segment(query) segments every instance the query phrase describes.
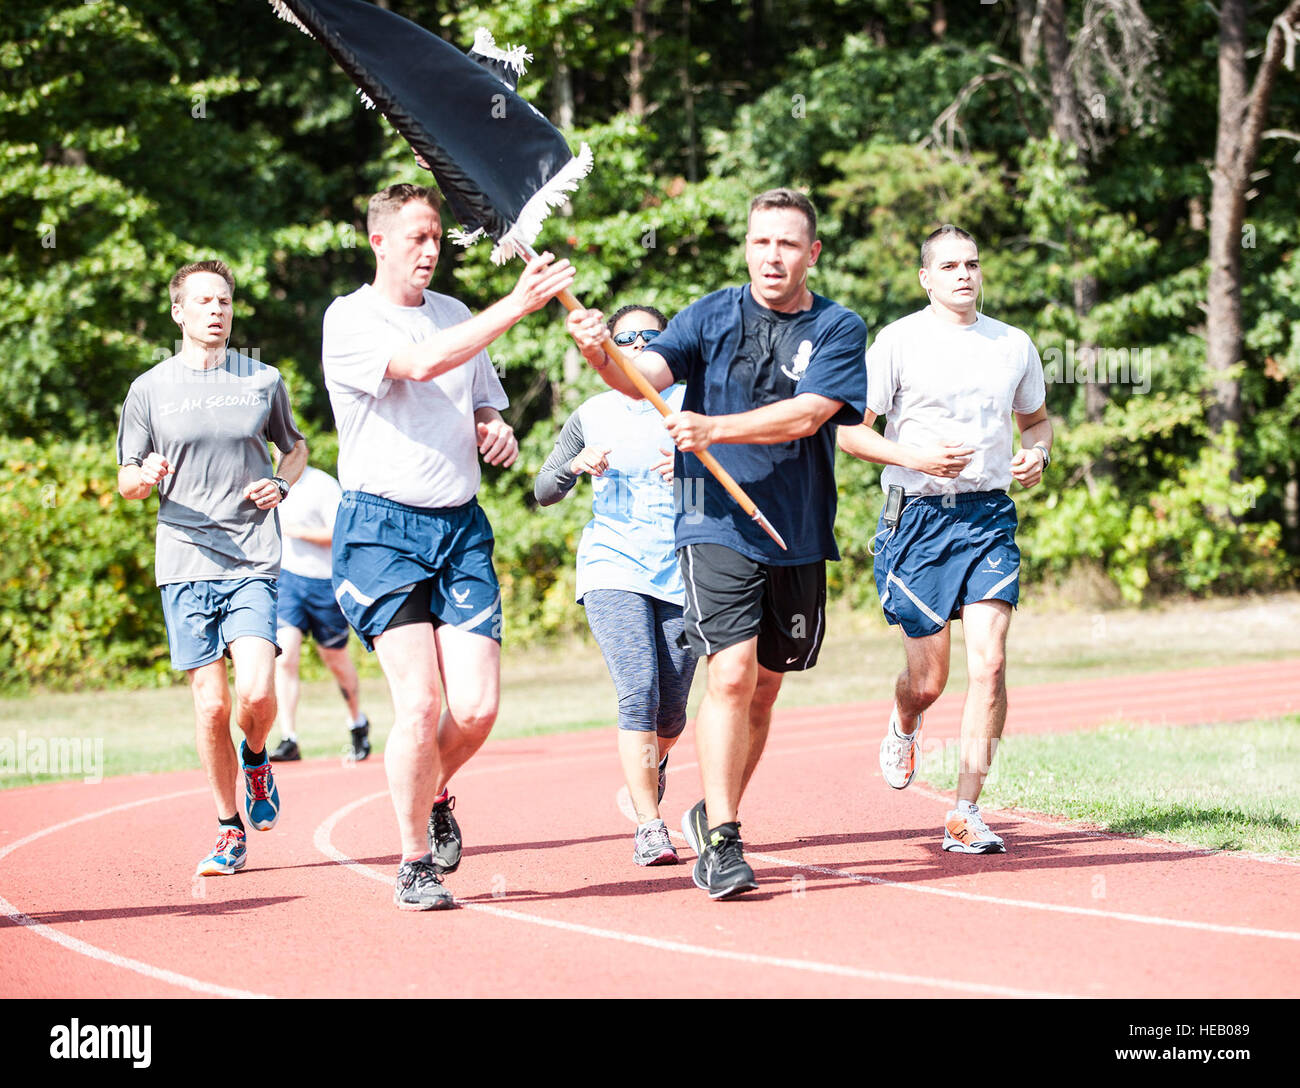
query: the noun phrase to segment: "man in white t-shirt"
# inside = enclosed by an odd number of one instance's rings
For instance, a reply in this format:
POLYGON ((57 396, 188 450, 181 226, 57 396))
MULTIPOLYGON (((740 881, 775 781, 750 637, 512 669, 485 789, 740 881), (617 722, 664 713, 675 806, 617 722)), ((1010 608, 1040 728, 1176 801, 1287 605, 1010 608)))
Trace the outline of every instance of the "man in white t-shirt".
POLYGON ((1007 491, 1013 479, 1025 487, 1037 485, 1050 460, 1052 429, 1045 406, 1045 382, 1038 354, 1025 332, 977 313, 982 276, 974 238, 948 224, 931 234, 922 246, 919 278, 931 304, 883 328, 866 354, 868 389, 864 424, 839 430, 839 448, 862 459, 886 465, 880 480, 887 496, 876 539, 875 578, 886 619, 902 627, 907 664, 897 680, 895 706, 880 751, 881 773, 892 788, 904 789, 914 776, 922 714, 941 695, 948 679, 951 619, 962 618, 967 649, 969 679, 961 726, 961 758, 956 807, 945 820, 943 849, 963 853, 1005 852, 1004 841, 986 826, 976 804, 1006 721, 1005 644, 1012 611, 1018 600, 1020 554, 1015 541, 1017 514, 1007 491), (1012 415, 1021 435, 1021 449, 1013 454, 1012 415), (871 426, 879 415, 887 418, 883 438, 871 426))
POLYGON ((492 560, 493 533, 476 499, 480 478, 478 459, 509 467, 518 455, 517 439, 499 411, 509 404, 485 349, 501 334, 573 283, 574 269, 546 252, 529 262, 511 293, 475 316, 458 300, 426 290, 437 264, 443 234, 435 191, 411 185, 391 185, 370 199, 366 227, 377 267, 374 282, 332 302, 324 317, 323 367, 339 434, 339 475, 344 492, 333 537, 333 585, 338 603, 367 648, 376 651, 393 697, 395 718, 383 760, 401 836, 401 860, 394 900, 401 909, 426 910, 456 905, 439 877, 458 868, 463 842, 446 783, 484 742, 497 717, 502 603, 492 560))
POLYGON ((301 757, 296 731, 297 708, 300 694, 300 662, 303 643, 308 633, 315 639, 320 657, 333 674, 348 710, 349 758, 358 761, 366 759, 371 751, 368 718, 361 712, 358 674, 348 651, 349 626, 333 594, 331 545, 336 515, 342 492, 339 483, 328 473, 308 466, 279 509, 283 546, 278 597, 277 636, 283 653, 277 660, 275 681, 281 742, 269 757, 272 762, 298 761, 301 757))

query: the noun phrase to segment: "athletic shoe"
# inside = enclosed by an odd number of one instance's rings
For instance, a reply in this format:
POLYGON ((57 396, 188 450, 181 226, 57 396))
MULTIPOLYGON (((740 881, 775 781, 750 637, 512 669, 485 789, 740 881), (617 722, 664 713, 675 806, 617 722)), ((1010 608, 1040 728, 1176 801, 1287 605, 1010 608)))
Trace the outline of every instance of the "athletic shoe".
POLYGON ((198 864, 195 876, 230 875, 243 868, 246 862, 246 835, 242 829, 223 826, 214 850, 198 864))
POLYGON ((430 815, 428 825, 428 844, 437 872, 443 874, 455 872, 460 863, 463 844, 460 828, 452 813, 455 806, 455 797, 447 797, 442 801, 436 801, 430 815))
POLYGON ((371 751, 371 744, 369 738, 369 732, 370 724, 367 717, 363 714, 360 724, 351 727, 351 742, 352 756, 355 761, 361 761, 367 758, 371 751))
POLYGON ((921 730, 923 715, 918 715, 915 728, 910 737, 900 737, 898 730, 898 710, 896 704, 891 713, 890 722, 879 749, 879 764, 884 778, 888 785, 899 790, 906 788, 910 783, 916 771, 918 746, 921 730))
POLYGON ((677 863, 679 859, 670 839, 669 833, 663 820, 659 819, 643 827, 638 827, 634 839, 634 849, 633 860, 637 865, 648 866, 677 863))
POLYGON ((691 849, 698 854, 702 854, 702 844, 708 841, 708 827, 704 801, 703 799, 682 815, 682 832, 691 849))
POLYGON ((657 781, 658 795, 657 799, 659 803, 662 803, 666 788, 666 769, 669 757, 669 753, 665 753, 658 765, 658 777, 657 781))
POLYGON ((728 826, 715 829, 709 834, 709 843, 694 866, 693 879, 697 887, 707 891, 711 899, 723 899, 758 887, 752 869, 744 860, 742 843, 738 831, 728 826))
POLYGON ((421 858, 414 861, 403 861, 399 867, 398 876, 394 892, 394 903, 402 910, 431 910, 451 908, 456 905, 451 892, 443 886, 434 864, 421 858))
POLYGON ((270 762, 282 762, 299 761, 301 757, 299 746, 294 739, 286 738, 281 741, 279 745, 269 756, 270 762))
POLYGON ((989 829, 979 814, 978 806, 973 806, 971 810, 964 814, 957 810, 949 811, 945 823, 944 850, 971 854, 1005 853, 1004 840, 989 829))
POLYGON ((259 765, 250 767, 246 763, 247 749, 246 742, 241 741, 239 754, 246 784, 245 809, 249 819, 256 830, 271 830, 278 820, 280 801, 269 760, 265 760, 259 765))

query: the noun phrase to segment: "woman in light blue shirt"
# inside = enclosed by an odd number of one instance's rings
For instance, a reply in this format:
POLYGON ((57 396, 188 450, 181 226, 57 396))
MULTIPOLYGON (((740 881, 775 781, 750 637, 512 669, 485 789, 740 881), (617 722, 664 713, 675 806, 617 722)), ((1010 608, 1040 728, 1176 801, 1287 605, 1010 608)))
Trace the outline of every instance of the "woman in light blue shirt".
MULTIPOLYGON (((684 589, 675 554, 672 443, 654 406, 612 390, 589 398, 569 417, 535 483, 535 496, 541 505, 552 505, 567 496, 583 473, 593 478, 593 517, 583 531, 577 554, 577 595, 614 681, 619 701, 618 750, 638 826, 634 841, 634 861, 641 865, 672 864, 678 860, 658 807, 663 795, 668 754, 685 726, 687 701, 697 659, 676 643, 683 626, 684 589)), ((666 327, 666 318, 651 306, 623 306, 607 323, 613 339, 625 352, 638 353, 666 327)), ((671 409, 680 410, 685 386, 675 385, 663 393, 671 409)))

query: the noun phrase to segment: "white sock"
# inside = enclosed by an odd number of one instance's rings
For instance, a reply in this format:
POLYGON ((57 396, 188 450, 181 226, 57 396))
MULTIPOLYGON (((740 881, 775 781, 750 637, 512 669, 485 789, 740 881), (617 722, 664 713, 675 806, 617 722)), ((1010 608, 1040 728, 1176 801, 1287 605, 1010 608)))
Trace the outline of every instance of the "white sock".
POLYGON ((662 818, 658 818, 642 824, 638 824, 638 832, 644 831, 658 827, 664 827, 666 826, 662 818))
POLYGON ((974 802, 962 799, 958 801, 957 808, 957 812, 962 815, 966 815, 974 813, 978 813, 978 805, 974 802))

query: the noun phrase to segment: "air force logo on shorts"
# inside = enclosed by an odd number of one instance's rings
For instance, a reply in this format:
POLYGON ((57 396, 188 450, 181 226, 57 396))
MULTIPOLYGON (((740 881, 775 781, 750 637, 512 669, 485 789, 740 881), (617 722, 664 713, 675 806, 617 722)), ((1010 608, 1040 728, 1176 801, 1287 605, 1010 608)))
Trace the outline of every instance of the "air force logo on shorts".
POLYGON ((494 540, 488 520, 476 500, 459 507, 430 510, 414 508, 362 492, 347 491, 340 505, 334 533, 333 570, 334 594, 348 620, 368 649, 373 649, 373 637, 383 633, 416 587, 427 583, 429 620, 435 627, 446 625, 502 641, 502 608, 500 591, 492 560, 494 540))
POLYGON ((881 523, 878 528, 883 545, 876 556, 874 571, 879 597, 888 623, 900 625, 909 637, 924 637, 939 632, 967 604, 985 600, 1005 600, 1014 607, 1018 602, 1020 553, 1015 541, 1017 518, 1014 504, 1004 491, 991 491, 949 496, 930 496, 908 499, 897 527, 892 533, 881 523))

